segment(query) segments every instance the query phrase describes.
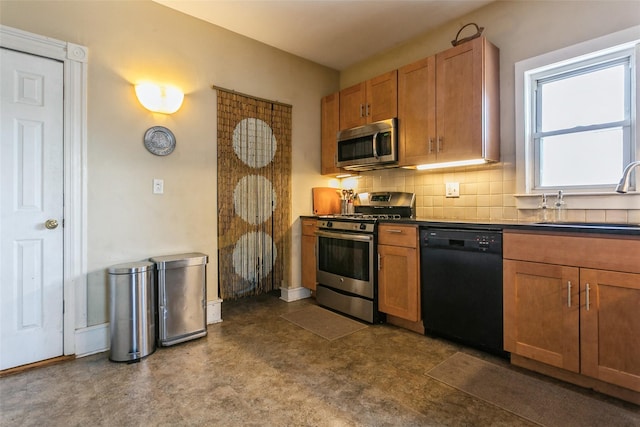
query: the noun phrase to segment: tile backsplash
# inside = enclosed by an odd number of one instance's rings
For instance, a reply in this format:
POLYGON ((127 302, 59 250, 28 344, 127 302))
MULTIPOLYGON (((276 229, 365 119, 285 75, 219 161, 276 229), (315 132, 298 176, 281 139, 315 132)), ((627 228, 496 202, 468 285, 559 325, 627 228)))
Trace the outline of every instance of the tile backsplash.
MULTIPOLYGON (((506 221, 537 221, 539 213, 537 209, 517 209, 514 196, 515 190, 515 169, 502 163, 490 165, 449 169, 445 171, 421 171, 402 169, 386 169, 362 173, 357 185, 357 192, 384 191, 402 191, 416 193, 416 214, 419 219, 495 220, 506 221), (445 198, 445 186, 446 182, 459 182, 460 196, 456 198, 445 198)), ((640 210, 614 210, 600 209, 596 210, 574 209, 568 206, 565 221, 640 223, 640 210)))

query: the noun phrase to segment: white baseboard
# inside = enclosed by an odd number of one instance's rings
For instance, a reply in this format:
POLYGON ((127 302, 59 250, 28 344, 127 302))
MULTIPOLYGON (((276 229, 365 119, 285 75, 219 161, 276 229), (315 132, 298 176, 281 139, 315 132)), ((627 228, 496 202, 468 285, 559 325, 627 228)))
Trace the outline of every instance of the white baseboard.
POLYGON ((281 295, 280 299, 281 299, 287 302, 292 302, 294 301, 311 297, 311 292, 309 289, 302 287, 292 288, 288 288, 280 287, 281 295))
MULTIPOLYGON (((109 322, 102 324, 80 329, 76 329, 75 334, 75 354, 77 358, 88 356, 97 353, 110 350, 110 326, 109 322)), ((222 322, 221 313, 221 304, 223 300, 207 301, 207 324, 210 324, 222 322)))
POLYGON ((75 334, 75 354, 77 358, 109 350, 110 346, 110 332, 109 323, 102 324, 80 329, 76 329, 75 334))
POLYGON ((208 300, 206 310, 206 316, 207 324, 211 324, 218 323, 223 321, 221 317, 221 303, 223 302, 222 298, 217 300, 209 301, 208 300))

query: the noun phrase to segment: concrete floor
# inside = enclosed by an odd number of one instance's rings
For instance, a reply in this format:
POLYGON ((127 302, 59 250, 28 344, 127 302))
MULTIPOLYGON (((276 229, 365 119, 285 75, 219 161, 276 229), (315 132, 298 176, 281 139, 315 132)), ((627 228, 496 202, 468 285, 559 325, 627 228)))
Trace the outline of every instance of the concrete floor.
MULTIPOLYGON (((0 426, 156 426, 160 425, 235 426, 528 426, 533 424, 511 413, 441 383, 427 376, 427 371, 460 350, 502 365, 507 362, 458 345, 424 336, 389 325, 372 326, 340 339, 328 341, 297 326, 280 317, 285 312, 299 310, 314 300, 305 300, 287 303, 272 294, 236 301, 225 301, 222 306, 222 323, 209 325, 207 337, 166 348, 161 348, 139 363, 127 364, 108 362, 108 354, 104 353, 0 378, 0 426)), ((597 398, 608 399, 584 390, 597 398)))

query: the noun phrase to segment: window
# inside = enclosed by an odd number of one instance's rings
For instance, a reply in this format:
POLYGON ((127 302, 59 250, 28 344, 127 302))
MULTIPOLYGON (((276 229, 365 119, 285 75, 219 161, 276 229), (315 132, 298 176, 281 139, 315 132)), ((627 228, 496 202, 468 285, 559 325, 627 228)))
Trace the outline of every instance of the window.
POLYGON ((611 55, 606 55, 547 69, 540 72, 529 73, 532 105, 529 112, 533 126, 530 138, 534 152, 534 190, 596 188, 605 189, 615 186, 622 174, 624 167, 632 159, 631 141, 630 102, 632 97, 630 75, 633 50, 626 49, 611 55))
MULTIPOLYGON (((563 190, 564 194, 615 196, 614 190, 626 165, 640 157, 640 147, 636 130, 638 115, 636 100, 638 96, 638 59, 640 26, 516 63, 516 148, 517 198, 563 190)), ((604 208, 596 202, 591 206, 585 205, 580 208, 604 208)), ((522 204, 519 199, 517 207, 528 208, 522 204)))

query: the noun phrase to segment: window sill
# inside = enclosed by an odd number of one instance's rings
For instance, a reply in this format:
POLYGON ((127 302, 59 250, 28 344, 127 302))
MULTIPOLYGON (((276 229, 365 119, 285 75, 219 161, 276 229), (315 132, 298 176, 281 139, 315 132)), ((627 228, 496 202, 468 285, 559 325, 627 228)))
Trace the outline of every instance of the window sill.
MULTIPOLYGON (((618 209, 623 210, 640 209, 640 192, 635 191, 623 194, 613 192, 573 193, 564 193, 565 209, 599 209, 614 210, 618 209)), ((515 194, 516 204, 517 209, 537 209, 540 204, 541 198, 541 194, 515 194)), ((556 198, 552 195, 548 199, 549 207, 553 207, 556 198)))

